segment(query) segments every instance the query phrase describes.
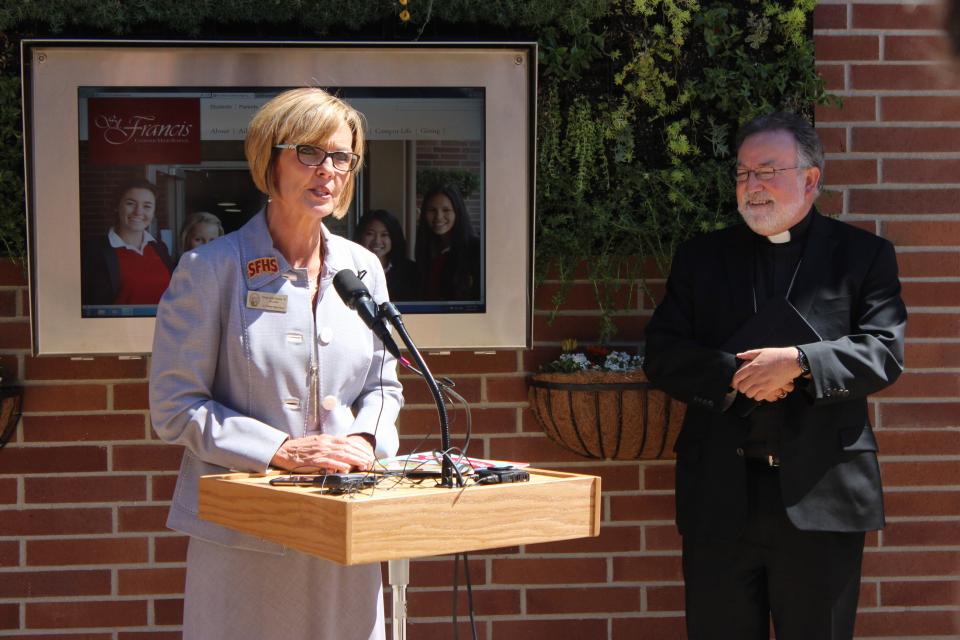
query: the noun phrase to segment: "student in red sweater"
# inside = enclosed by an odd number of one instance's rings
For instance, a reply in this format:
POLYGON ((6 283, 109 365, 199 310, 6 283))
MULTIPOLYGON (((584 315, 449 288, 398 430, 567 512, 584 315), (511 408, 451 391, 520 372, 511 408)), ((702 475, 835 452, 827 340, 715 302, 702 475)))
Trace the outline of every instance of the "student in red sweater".
POLYGON ((82 282, 82 305, 156 305, 169 283, 173 264, 166 246, 151 235, 148 229, 154 217, 156 205, 156 187, 147 180, 137 180, 124 185, 117 200, 116 221, 105 236, 83 247, 82 282))

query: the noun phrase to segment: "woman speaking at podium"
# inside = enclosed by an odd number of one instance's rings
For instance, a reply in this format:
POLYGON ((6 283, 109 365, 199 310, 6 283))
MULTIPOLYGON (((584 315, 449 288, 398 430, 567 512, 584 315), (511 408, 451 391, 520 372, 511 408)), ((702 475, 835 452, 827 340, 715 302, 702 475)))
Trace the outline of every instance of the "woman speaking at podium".
MULTIPOLYGON (((322 221, 327 215, 344 216, 354 193, 354 175, 365 150, 360 114, 347 104, 317 88, 285 91, 265 104, 252 120, 245 139, 245 153, 255 185, 268 196, 267 205, 239 230, 184 254, 158 307, 150 380, 150 405, 154 429, 163 440, 186 447, 167 525, 189 535, 184 618, 184 639, 383 639, 384 633, 380 564, 343 567, 200 519, 197 514, 198 481, 202 475, 235 470, 263 472, 272 467, 303 473, 369 469, 377 456, 394 456, 399 442, 394 422, 403 402, 394 359, 331 287, 337 270, 366 271, 364 280, 376 301, 387 299, 386 280, 378 258, 358 245, 329 233, 322 221)), ((304 530, 304 537, 323 533, 304 530)))

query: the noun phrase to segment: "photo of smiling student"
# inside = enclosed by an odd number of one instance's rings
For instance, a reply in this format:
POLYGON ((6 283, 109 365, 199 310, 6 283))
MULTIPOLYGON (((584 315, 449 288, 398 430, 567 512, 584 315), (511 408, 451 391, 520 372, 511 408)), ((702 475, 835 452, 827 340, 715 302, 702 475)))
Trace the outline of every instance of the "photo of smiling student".
POLYGON ((415 263, 407 257, 406 241, 400 222, 389 212, 382 209, 367 211, 358 222, 355 235, 355 241, 376 255, 379 259, 386 275, 388 290, 392 301, 411 301, 417 298, 419 275, 415 263))
POLYGON ((416 261, 420 274, 420 298, 424 300, 477 300, 480 290, 480 244, 468 217, 466 207, 460 193, 448 184, 428 191, 423 197, 417 229, 416 242, 416 261))
POLYGON ((181 256, 194 249, 210 242, 224 235, 224 231, 221 220, 213 214, 205 211, 199 211, 190 215, 185 222, 180 237, 181 256))
POLYGON ((173 263, 167 247, 152 236, 149 229, 156 213, 157 201, 157 190, 154 184, 142 178, 125 183, 117 192, 113 223, 104 235, 82 246, 82 305, 156 305, 169 284, 173 263))

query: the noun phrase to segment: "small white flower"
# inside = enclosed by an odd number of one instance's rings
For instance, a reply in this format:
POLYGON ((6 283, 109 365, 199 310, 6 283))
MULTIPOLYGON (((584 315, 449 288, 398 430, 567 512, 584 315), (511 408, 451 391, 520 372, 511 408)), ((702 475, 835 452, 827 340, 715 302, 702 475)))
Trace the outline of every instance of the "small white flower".
POLYGON ((589 368, 591 364, 584 354, 580 353, 566 353, 560 355, 560 360, 572 363, 580 370, 584 370, 589 368))
POLYGON ((562 353, 552 366, 545 367, 545 371, 575 372, 580 371, 597 371, 630 372, 641 368, 643 363, 643 356, 629 354, 622 351, 614 351, 607 354, 599 364, 592 360, 584 352, 568 352, 562 353))
POLYGON ((603 367, 606 370, 623 372, 632 370, 642 367, 643 357, 631 355, 621 351, 612 351, 606 358, 603 367))

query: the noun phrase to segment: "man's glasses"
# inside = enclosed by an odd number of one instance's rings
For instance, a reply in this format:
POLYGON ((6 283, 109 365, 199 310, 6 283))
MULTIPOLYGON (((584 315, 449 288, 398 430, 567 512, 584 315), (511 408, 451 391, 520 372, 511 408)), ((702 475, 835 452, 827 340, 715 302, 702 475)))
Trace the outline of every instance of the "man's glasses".
POLYGON ((322 165, 328 156, 331 160, 334 168, 339 171, 353 171, 359 163, 360 156, 351 152, 339 151, 329 152, 317 146, 304 144, 276 144, 273 148, 282 149, 296 149, 298 161, 307 166, 313 167, 322 165))
POLYGON ((792 170, 809 168, 806 166, 796 166, 794 167, 782 168, 764 167, 757 169, 751 170, 739 168, 735 169, 734 174, 736 182, 740 183, 748 181, 751 173, 760 181, 768 181, 773 179, 778 173, 792 170))

